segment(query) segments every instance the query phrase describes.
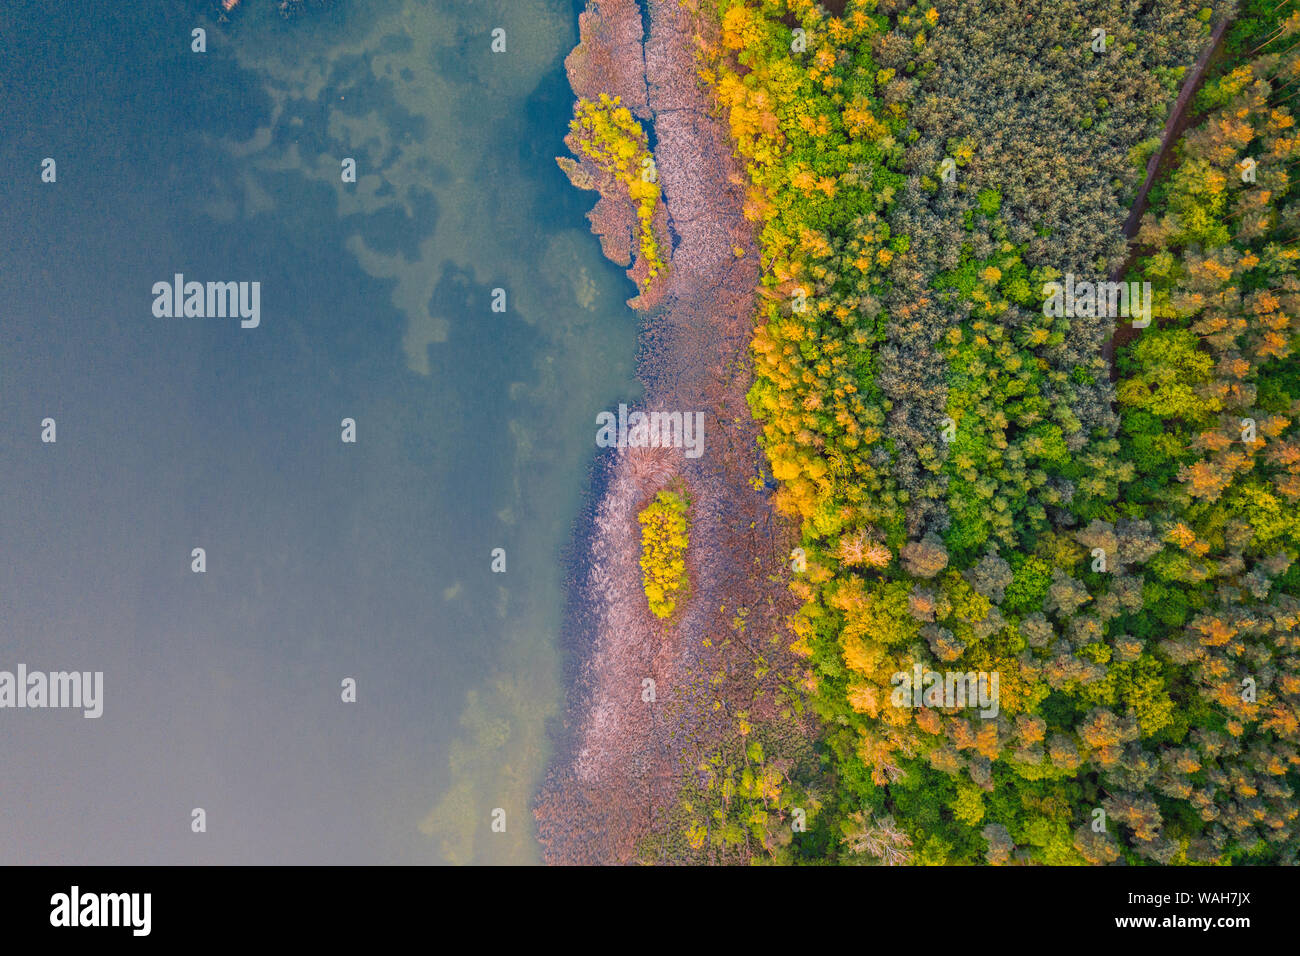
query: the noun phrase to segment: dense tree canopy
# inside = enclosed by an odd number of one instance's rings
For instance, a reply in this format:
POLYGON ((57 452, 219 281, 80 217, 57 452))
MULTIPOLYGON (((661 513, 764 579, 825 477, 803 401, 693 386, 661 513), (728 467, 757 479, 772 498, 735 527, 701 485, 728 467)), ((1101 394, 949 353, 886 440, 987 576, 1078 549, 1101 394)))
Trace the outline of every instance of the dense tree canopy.
MULTIPOLYGON (((851 0, 837 17, 810 0, 717 0, 720 42, 703 45, 702 67, 749 172, 747 212, 761 227, 764 272, 753 341, 752 412, 762 423, 777 507, 802 525, 801 555, 789 577, 804 606, 788 624, 808 671, 793 678, 823 719, 835 792, 818 796, 810 833, 769 852, 854 862, 1295 862, 1299 716, 1300 521, 1299 381, 1294 357, 1300 248, 1289 184, 1300 144, 1288 102, 1300 77, 1299 16, 1247 3, 1145 214, 1126 278, 1153 287, 1150 326, 1088 308, 1054 316, 1043 304, 1048 282, 1103 282, 1124 270, 1130 251, 1122 225, 1184 78, 1229 8, 1181 1, 1147 6, 1118 0, 887 2, 851 0), (996 715, 963 706, 898 706, 895 685, 912 671, 998 675, 996 715), (1118 328, 1117 382, 1105 356, 1118 328)), ((697 813, 695 840, 721 839, 697 813)))

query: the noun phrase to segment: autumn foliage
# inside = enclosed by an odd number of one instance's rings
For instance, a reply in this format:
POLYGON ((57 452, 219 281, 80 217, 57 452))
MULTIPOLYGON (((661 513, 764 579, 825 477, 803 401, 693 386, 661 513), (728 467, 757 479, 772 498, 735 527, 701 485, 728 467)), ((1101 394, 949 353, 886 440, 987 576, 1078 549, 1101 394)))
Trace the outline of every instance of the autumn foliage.
POLYGON ((647 268, 643 282, 647 285, 664 270, 665 265, 654 223, 655 215, 661 204, 661 191, 646 133, 628 108, 622 105, 619 97, 602 93, 597 100, 581 99, 577 101, 570 127, 570 140, 579 154, 592 162, 601 173, 619 183, 636 209, 639 250, 647 268))
POLYGON ((1116 382, 1105 354, 1118 320, 1107 315, 1047 316, 1042 287, 1068 273, 1106 279, 1130 256, 1122 224, 1182 82, 1227 7, 1175 2, 1136 11, 1122 3, 849 2, 842 17, 802 0, 718 0, 719 42, 702 50, 701 66, 748 170, 746 215, 761 225, 763 270, 752 345, 751 411, 760 420, 778 508, 802 523, 802 544, 788 576, 804 607, 788 622, 790 642, 808 666, 789 678, 821 716, 833 761, 834 789, 790 853, 849 862, 1152 863, 1296 861, 1298 756, 1300 487, 1300 381, 1293 356, 1298 299, 1296 213, 1289 193, 1299 142, 1288 102, 1300 74, 1295 47, 1300 18, 1248 3, 1142 222, 1130 277, 1154 285, 1154 321, 1120 349, 1116 382), (987 720, 969 709, 900 707, 890 703, 893 678, 914 666, 1000 674, 1000 711, 987 720))
POLYGON ((644 588, 650 609, 659 618, 670 618, 678 605, 686 597, 689 583, 685 559, 689 536, 688 517, 689 502, 677 492, 662 491, 639 513, 638 520, 641 527, 642 554, 640 560, 644 588))

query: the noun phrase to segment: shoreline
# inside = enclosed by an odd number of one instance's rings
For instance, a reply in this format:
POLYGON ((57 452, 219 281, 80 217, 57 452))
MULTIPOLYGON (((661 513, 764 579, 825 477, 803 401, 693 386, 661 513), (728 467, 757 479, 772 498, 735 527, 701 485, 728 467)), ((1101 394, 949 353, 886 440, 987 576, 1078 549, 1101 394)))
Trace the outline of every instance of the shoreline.
MULTIPOLYGON (((695 35, 710 26, 674 0, 647 0, 649 34, 637 0, 590 0, 580 19, 580 42, 565 62, 577 98, 616 95, 648 129, 663 192, 663 218, 671 240, 667 272, 630 304, 643 312, 636 371, 646 390, 641 410, 705 411, 705 454, 689 460, 680 448, 634 448, 604 451, 593 466, 591 496, 577 525, 567 564, 574 576, 565 611, 566 697, 551 764, 535 804, 538 837, 547 863, 634 863, 646 837, 661 832, 685 781, 683 759, 725 736, 736 709, 753 701, 752 685, 739 680, 726 691, 710 690, 708 674, 738 670, 737 646, 725 639, 738 609, 755 610, 748 624, 763 633, 776 633, 791 604, 784 586, 772 584, 795 531, 773 514, 767 494, 749 484, 762 465, 757 426, 744 399, 750 379, 749 347, 759 275, 756 229, 743 215, 742 177, 725 127, 695 75, 695 35), (692 499, 690 544, 691 598, 670 624, 651 617, 642 588, 637 513, 656 492, 677 478, 685 482, 692 499), (653 700, 643 700, 646 679, 654 681, 653 700), (641 72, 623 68, 640 60, 641 72), (636 39, 640 57, 627 48, 636 39)), ((604 193, 589 218, 608 253, 606 240, 620 197, 604 193)))

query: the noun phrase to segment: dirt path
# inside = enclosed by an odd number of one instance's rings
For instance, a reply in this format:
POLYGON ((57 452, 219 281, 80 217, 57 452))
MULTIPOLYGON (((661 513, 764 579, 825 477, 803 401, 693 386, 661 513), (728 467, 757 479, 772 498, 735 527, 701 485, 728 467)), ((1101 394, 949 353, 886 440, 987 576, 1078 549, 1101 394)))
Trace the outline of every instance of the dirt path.
MULTIPOLYGON (((1137 257, 1137 250, 1132 241, 1138 232, 1142 217, 1146 210, 1150 190, 1160 176, 1169 173, 1174 148, 1193 119, 1190 110, 1193 99, 1218 51, 1228 28, 1233 21, 1226 18, 1216 26, 1207 45, 1183 85, 1163 132, 1160 147, 1148 162, 1146 177, 1136 197, 1124 226, 1124 235, 1129 241, 1129 253, 1122 265, 1111 274, 1111 281, 1120 281, 1129 270, 1137 257)), ((1130 324, 1117 324, 1113 334, 1103 347, 1103 356, 1110 368, 1111 381, 1119 380, 1115 359, 1119 347, 1133 340, 1139 331, 1130 324)))

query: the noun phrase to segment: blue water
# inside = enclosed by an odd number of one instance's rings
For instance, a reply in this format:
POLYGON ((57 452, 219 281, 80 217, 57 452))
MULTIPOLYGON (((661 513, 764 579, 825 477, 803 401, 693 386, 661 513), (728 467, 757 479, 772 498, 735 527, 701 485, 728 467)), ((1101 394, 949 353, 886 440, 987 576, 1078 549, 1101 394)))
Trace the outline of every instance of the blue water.
POLYGON ((575 192, 555 165, 572 103, 561 60, 577 39, 572 0, 453 3, 341 0, 284 23, 269 0, 246 0, 231 24, 215 23, 210 5, 9 1, 0 11, 0 496, 0 669, 104 671, 104 717, 94 721, 69 710, 0 710, 0 863, 536 862, 530 807, 562 699, 558 642, 565 583, 561 560, 589 481, 596 412, 637 396, 632 365, 637 322, 623 301, 636 290, 601 254, 583 216, 593 197, 575 192), (250 330, 230 318, 154 318, 151 287, 178 272, 193 280, 261 282, 261 326, 250 330), (341 158, 357 159, 358 183, 340 181, 341 158), (41 159, 56 158, 57 183, 40 182, 41 159), (340 441, 342 418, 357 420, 357 444, 340 441), (207 53, 190 51, 192 28, 207 29, 207 53), (507 30, 507 53, 488 50, 495 26, 507 30), (506 549, 507 573, 491 573, 492 548, 506 549), (57 420, 57 443, 40 442, 44 418, 57 420), (192 548, 206 549, 207 572, 191 572, 192 548), (508 311, 491 311, 492 289, 506 289, 508 311), (356 679, 357 702, 341 701, 342 679, 356 679), (192 809, 205 809, 207 832, 191 832, 192 809), (505 810, 505 833, 490 828, 496 809, 505 810))

